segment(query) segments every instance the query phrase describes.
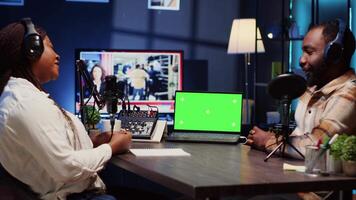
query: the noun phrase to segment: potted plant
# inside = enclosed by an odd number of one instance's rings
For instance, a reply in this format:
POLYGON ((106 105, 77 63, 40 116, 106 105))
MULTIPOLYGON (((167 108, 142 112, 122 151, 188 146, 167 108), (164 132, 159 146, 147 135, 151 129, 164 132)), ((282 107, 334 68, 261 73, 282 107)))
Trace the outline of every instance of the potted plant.
POLYGON ((100 122, 101 116, 100 118, 100 113, 95 107, 91 106, 84 106, 83 109, 85 117, 84 126, 85 124, 86 129, 90 132, 92 130, 97 130, 97 129, 96 125, 100 122))
POLYGON ((341 155, 342 160, 343 170, 346 176, 356 176, 356 136, 354 135, 351 136, 349 136, 344 142, 344 143, 342 151, 342 157, 341 155))
POLYGON ((342 161, 341 159, 344 142, 347 138, 348 136, 345 134, 343 134, 338 137, 337 138, 333 144, 331 145, 329 154, 327 160, 327 171, 331 172, 332 173, 342 173, 342 161))

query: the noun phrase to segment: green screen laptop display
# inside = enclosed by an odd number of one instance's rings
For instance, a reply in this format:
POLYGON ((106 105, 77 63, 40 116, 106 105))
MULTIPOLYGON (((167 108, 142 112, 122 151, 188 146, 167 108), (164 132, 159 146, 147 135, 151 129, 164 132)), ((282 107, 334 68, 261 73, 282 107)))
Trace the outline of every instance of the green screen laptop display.
POLYGON ((218 132, 241 132, 242 100, 242 94, 222 93, 215 93, 189 92, 177 91, 175 99, 174 128, 174 130, 184 130, 218 132))

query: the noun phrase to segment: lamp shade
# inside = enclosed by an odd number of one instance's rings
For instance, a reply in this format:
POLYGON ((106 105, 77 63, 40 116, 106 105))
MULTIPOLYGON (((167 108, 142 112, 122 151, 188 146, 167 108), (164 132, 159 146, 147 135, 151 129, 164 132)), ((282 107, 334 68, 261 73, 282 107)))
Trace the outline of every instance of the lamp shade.
MULTIPOLYGON (((256 20, 254 19, 235 19, 233 21, 230 36, 227 54, 239 54, 252 53, 256 52, 255 50, 256 34, 256 20)), ((257 49, 257 53, 261 53, 265 52, 263 42, 261 38, 261 34, 259 29, 257 26, 257 49)))

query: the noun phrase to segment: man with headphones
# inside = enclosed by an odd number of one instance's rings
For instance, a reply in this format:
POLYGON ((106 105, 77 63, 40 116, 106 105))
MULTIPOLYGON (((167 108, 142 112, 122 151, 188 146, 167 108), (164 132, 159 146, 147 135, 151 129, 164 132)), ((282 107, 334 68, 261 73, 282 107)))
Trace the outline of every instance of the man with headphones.
MULTIPOLYGON (((355 37, 342 20, 338 19, 311 27, 304 38, 302 46, 303 53, 300 59, 300 65, 307 77, 307 90, 299 99, 295 115, 297 126, 295 130, 291 133, 290 141, 296 148, 304 154, 306 145, 314 144, 326 137, 331 137, 335 134, 356 134, 356 124, 354 120, 356 119, 356 76, 354 71, 350 66, 351 59, 355 49, 355 37)), ((264 131, 255 126, 250 132, 249 137, 249 144, 258 149, 270 151, 274 149, 281 138, 276 138, 274 133, 264 131)), ((285 151, 288 155, 299 158, 301 157, 288 145, 285 151)), ((309 198, 308 194, 299 193, 301 197, 309 198)))
MULTIPOLYGON (((307 78, 307 90, 299 99, 298 105, 296 110, 295 117, 297 123, 297 127, 291 135, 291 141, 301 152, 305 152, 305 146, 316 142, 326 136, 330 137, 337 133, 356 134, 356 123, 353 122, 356 117, 356 78, 354 70, 350 66, 351 59, 355 49, 355 37, 342 20, 338 19, 332 21, 311 27, 304 38, 302 47, 303 53, 300 59, 300 65, 305 73, 307 78)), ((249 139, 250 144, 258 149, 267 150, 271 150, 275 148, 276 139, 273 133, 264 131, 255 126, 250 132, 249 139)), ((295 151, 286 149, 288 153, 299 158, 295 151)))

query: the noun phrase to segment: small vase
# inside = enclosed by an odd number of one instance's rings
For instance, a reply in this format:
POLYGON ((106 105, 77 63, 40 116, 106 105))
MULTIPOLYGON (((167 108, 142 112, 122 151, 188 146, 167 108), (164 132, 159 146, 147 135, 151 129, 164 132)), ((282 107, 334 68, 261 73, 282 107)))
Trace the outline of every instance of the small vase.
POLYGON ((329 153, 329 151, 328 150, 327 157, 327 166, 326 164, 327 172, 328 172, 332 174, 341 174, 342 172, 342 160, 339 158, 337 158, 329 153))
POLYGON ((100 130, 95 128, 96 129, 89 129, 88 132, 90 136, 95 136, 100 134, 100 130))
POLYGON ((343 159, 342 163, 343 167, 343 171, 346 176, 350 176, 355 177, 356 175, 356 161, 344 161, 343 159))

